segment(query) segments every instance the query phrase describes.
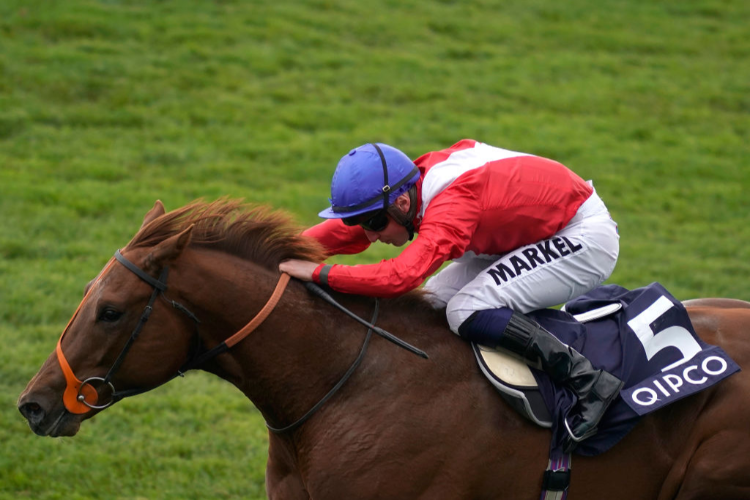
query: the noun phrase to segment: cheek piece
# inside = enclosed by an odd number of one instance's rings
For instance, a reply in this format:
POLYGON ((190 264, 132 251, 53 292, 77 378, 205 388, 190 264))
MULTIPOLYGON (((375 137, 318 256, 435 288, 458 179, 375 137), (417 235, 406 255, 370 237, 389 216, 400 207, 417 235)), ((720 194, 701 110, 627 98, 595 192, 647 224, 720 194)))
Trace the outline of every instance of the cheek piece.
POLYGON ((123 257, 118 250, 91 287, 63 332, 56 348, 57 357, 66 380, 66 388, 63 395, 63 403, 68 411, 75 414, 87 413, 91 409, 97 410, 107 408, 123 397, 123 393, 117 393, 111 381, 150 316, 157 297, 167 289, 166 283, 169 267, 163 268, 159 279, 155 279, 123 257), (104 378, 96 376, 90 377, 82 381, 76 377, 62 350, 62 339, 83 305, 95 287, 116 260, 154 288, 147 305, 144 309, 138 322, 122 350, 104 378), (101 395, 96 387, 108 389, 110 394, 106 402, 100 403, 101 395))
MULTIPOLYGON (((151 314, 156 299, 167 290, 168 267, 164 267, 158 279, 154 278, 127 259, 117 250, 114 257, 105 267, 89 290, 64 330, 56 347, 56 355, 66 381, 66 388, 63 395, 63 402, 66 409, 72 414, 85 414, 92 409, 97 410, 107 408, 119 400, 147 392, 159 386, 133 388, 117 392, 111 381, 151 314), (116 260, 153 288, 152 294, 135 327, 120 353, 104 377, 92 376, 82 381, 76 377, 62 350, 62 342, 63 338, 93 290, 116 260), (102 396, 97 388, 107 390, 110 394, 104 403, 100 401, 102 396)), ((282 273, 271 296, 261 310, 241 329, 224 341, 208 350, 191 354, 187 360, 167 382, 197 367, 230 349, 245 338, 264 322, 278 303, 290 279, 288 274, 282 273)), ((197 328, 200 322, 196 316, 182 305, 172 300, 167 301, 195 322, 197 339, 200 343, 200 335, 197 328)))
POLYGON ((91 286, 63 331, 58 341, 56 348, 56 355, 66 381, 66 387, 63 397, 63 401, 66 408, 69 412, 76 414, 82 414, 86 413, 98 403, 98 393, 93 386, 78 379, 72 370, 62 350, 62 340, 65 334, 92 292, 101 279, 107 272, 114 262, 114 257, 108 263, 91 286))

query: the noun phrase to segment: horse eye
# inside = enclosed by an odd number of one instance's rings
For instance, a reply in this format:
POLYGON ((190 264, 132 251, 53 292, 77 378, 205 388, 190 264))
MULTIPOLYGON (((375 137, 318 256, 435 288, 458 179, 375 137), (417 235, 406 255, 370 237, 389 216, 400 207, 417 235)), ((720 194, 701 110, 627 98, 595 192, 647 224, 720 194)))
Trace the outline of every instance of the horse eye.
POLYGON ((104 308, 99 315, 98 320, 104 322, 113 323, 120 319, 123 314, 122 312, 109 308, 104 308))

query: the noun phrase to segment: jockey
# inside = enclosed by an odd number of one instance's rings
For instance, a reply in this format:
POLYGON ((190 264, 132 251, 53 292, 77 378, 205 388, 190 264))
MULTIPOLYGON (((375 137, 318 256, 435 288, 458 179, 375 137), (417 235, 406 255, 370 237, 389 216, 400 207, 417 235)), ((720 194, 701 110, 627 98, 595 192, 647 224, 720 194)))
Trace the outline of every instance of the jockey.
POLYGON ((366 144, 350 151, 339 162, 331 182, 331 206, 319 214, 325 221, 304 231, 323 245, 330 255, 360 253, 376 241, 402 246, 420 234, 398 257, 375 264, 351 266, 287 260, 279 268, 297 278, 326 285, 339 292, 384 297, 397 296, 417 287, 449 259, 453 261, 424 285, 436 307, 445 307, 450 330, 467 340, 490 347, 507 349, 545 370, 553 380, 571 389, 578 401, 571 412, 578 424, 568 428, 570 446, 594 434, 606 409, 622 389, 622 382, 608 372, 594 368, 586 357, 564 344, 524 313, 561 304, 593 289, 609 277, 615 266, 620 248, 617 227, 593 187, 558 162, 465 139, 446 149, 427 153, 412 162, 403 152, 385 144, 366 144))

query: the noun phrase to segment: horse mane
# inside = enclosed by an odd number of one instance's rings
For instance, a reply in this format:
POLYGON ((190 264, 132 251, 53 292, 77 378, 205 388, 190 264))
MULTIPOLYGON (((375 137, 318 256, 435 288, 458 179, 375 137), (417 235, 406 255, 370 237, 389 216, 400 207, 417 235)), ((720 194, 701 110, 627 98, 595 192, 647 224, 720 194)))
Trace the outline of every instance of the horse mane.
MULTIPOLYGON (((303 228, 295 223, 288 214, 265 206, 249 204, 242 201, 223 198, 213 202, 197 200, 185 206, 161 215, 141 228, 125 248, 151 247, 177 234, 193 225, 190 245, 224 252, 254 262, 275 272, 282 260, 299 259, 322 263, 327 257, 325 250, 315 239, 301 235, 303 228)), ((418 289, 388 301, 399 307, 429 313, 435 313, 427 298, 427 293, 418 289)))
POLYGON ((302 228, 294 223, 290 216, 280 211, 273 211, 267 207, 244 203, 242 200, 231 200, 223 198, 213 202, 198 200, 160 216, 141 228, 129 243, 126 248, 136 248, 153 246, 193 226, 190 245, 224 252, 256 263, 271 270, 277 270, 280 262, 289 259, 298 259, 322 262, 325 258, 325 252, 321 245, 311 238, 301 235, 302 228))

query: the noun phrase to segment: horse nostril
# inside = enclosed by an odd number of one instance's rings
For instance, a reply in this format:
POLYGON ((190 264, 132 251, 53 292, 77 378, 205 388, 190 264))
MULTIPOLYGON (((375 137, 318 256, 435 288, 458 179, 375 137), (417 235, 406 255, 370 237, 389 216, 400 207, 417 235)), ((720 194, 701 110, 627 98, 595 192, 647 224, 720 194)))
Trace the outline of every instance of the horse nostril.
POLYGON ((44 418, 46 413, 42 407, 38 404, 33 402, 29 402, 19 406, 19 410, 22 414, 30 423, 35 425, 40 423, 44 418))

